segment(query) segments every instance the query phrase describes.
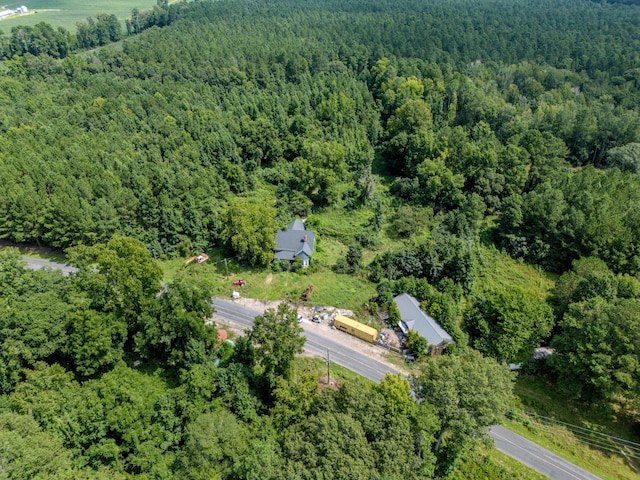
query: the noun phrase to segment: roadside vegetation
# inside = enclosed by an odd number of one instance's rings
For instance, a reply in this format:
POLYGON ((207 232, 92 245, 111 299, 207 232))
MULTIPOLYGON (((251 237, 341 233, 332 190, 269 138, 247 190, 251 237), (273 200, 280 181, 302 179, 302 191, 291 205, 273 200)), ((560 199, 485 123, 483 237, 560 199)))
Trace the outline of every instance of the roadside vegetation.
MULTIPOLYGON (((37 245, 61 251, 81 272, 70 278, 22 270, 16 252, 2 252, 0 303, 0 431, 30 468, 107 477, 249 478, 261 464, 260 478, 310 477, 319 470, 328 478, 461 478, 477 467, 485 476, 518 475, 478 448, 487 426, 513 407, 507 363, 523 367, 515 391, 525 408, 556 419, 636 439, 640 396, 640 62, 640 6, 623 2, 494 0, 237 1, 165 2, 132 10, 123 27, 117 15, 107 12, 78 22, 74 32, 42 23, 13 29, 0 38, 0 238, 22 245, 37 245), (395 319, 393 297, 406 291, 456 340, 441 358, 421 354, 413 368, 418 404, 407 394, 408 382, 390 378, 380 387, 345 379, 338 389, 316 390, 317 378, 295 374, 286 355, 269 360, 270 333, 297 329, 289 311, 265 313, 263 328, 234 346, 219 347, 214 329, 205 324, 211 295, 297 300, 309 285, 315 286, 309 303, 349 308, 363 321, 386 311, 395 319), (309 267, 273 261, 276 231, 299 218, 318 237, 309 267), (473 403, 465 388, 490 378, 499 388, 475 396, 493 398, 494 411, 473 403), (30 460, 20 438, 31 435, 46 446, 30 460), (352 453, 337 449, 317 432, 356 443, 352 453), (204 252, 210 257, 205 263, 184 265, 185 260, 204 252), (554 353, 537 362, 532 357, 540 345, 554 353), (136 386, 129 395, 112 384, 136 386)), ((18 463, 0 466, 31 478, 37 475, 18 463)), ((422 352, 425 339, 414 337, 411 344, 422 352)))

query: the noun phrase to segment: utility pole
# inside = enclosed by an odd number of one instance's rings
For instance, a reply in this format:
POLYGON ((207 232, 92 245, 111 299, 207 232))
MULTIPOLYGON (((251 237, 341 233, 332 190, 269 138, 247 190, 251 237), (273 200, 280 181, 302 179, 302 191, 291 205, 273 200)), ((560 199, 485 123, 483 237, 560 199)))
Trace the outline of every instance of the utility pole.
POLYGON ((330 385, 331 384, 330 379, 330 352, 328 348, 327 351, 327 373, 328 383, 326 384, 330 385))
POLYGON ((224 258, 224 262, 226 271, 226 275, 228 278, 229 274, 228 266, 227 262, 227 258, 224 258))

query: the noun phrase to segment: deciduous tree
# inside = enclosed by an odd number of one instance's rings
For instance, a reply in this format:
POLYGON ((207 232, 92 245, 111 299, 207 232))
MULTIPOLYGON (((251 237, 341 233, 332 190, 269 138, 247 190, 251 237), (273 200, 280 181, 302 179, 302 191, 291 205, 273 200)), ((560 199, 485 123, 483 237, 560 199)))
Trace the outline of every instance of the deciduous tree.
POLYGON ((264 314, 255 318, 253 327, 247 332, 250 340, 254 343, 256 358, 259 364, 263 367, 265 379, 273 385, 277 377, 290 378, 295 354, 302 353, 305 339, 301 334, 303 331, 298 322, 296 309, 282 301, 277 309, 267 309, 264 314))

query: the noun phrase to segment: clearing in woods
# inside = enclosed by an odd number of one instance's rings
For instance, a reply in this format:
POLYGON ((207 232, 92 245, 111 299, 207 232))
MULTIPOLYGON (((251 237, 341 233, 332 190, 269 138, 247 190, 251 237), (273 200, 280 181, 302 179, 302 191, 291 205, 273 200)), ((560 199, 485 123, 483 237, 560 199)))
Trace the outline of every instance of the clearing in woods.
POLYGON ((150 9, 156 4, 156 0, 95 0, 91 1, 77 0, 26 0, 4 4, 4 8, 13 10, 23 5, 27 7, 29 11, 27 14, 15 15, 0 20, 0 28, 5 34, 9 34, 12 27, 23 25, 32 26, 43 21, 55 27, 63 26, 75 35, 77 22, 85 21, 87 17, 94 17, 98 13, 115 14, 123 24, 123 34, 124 32, 124 20, 131 16, 131 10, 135 8, 142 10, 150 9))

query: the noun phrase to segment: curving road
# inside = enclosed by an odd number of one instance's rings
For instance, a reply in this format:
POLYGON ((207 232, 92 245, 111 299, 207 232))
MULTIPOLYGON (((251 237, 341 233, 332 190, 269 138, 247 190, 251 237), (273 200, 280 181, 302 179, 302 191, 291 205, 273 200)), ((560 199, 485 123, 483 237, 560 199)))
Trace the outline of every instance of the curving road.
MULTIPOLYGON (((319 335, 308 328, 308 324, 303 324, 305 340, 305 351, 324 357, 329 349, 331 361, 336 363, 378 383, 387 372, 397 373, 397 371, 378 361, 338 343, 319 335)), ((216 310, 215 315, 223 319, 230 320, 241 325, 246 328, 251 328, 255 317, 261 314, 261 312, 244 307, 227 300, 215 298, 213 304, 216 310)))
MULTIPOLYGON (((553 480, 600 480, 598 477, 576 466, 532 442, 500 426, 492 426, 489 433, 494 440, 497 449, 553 480)), ((315 333, 309 329, 305 329, 304 334, 307 340, 305 344, 305 350, 324 357, 329 349, 331 356, 331 360, 340 365, 374 381, 379 382, 387 372, 397 373, 397 371, 378 361, 315 333)), ((213 301, 217 316, 240 325, 249 329, 253 324, 253 320, 260 312, 237 305, 230 301, 214 297, 213 301)), ((29 268, 36 269, 47 267, 53 269, 60 269, 65 276, 77 271, 76 267, 48 261, 23 257, 29 268)))
MULTIPOLYGON (((488 433, 493 439, 498 450, 528 466, 553 480, 600 480, 598 477, 576 466, 538 445, 501 426, 493 426, 488 433)), ((312 330, 306 328, 304 333, 306 337, 305 350, 323 357, 327 355, 327 349, 330 350, 331 360, 338 364, 374 381, 379 382, 387 372, 397 373, 397 371, 378 361, 324 337, 315 334, 312 330)), ((229 320, 246 328, 251 328, 255 317, 262 313, 216 297, 213 302, 218 317, 229 320)))

